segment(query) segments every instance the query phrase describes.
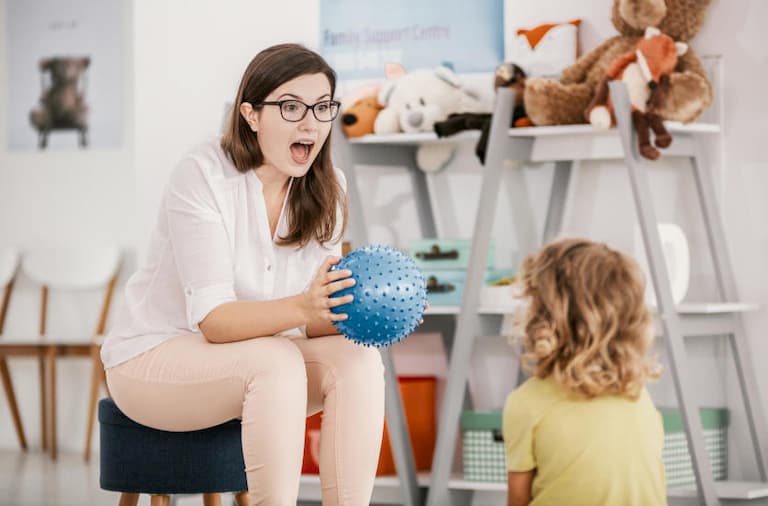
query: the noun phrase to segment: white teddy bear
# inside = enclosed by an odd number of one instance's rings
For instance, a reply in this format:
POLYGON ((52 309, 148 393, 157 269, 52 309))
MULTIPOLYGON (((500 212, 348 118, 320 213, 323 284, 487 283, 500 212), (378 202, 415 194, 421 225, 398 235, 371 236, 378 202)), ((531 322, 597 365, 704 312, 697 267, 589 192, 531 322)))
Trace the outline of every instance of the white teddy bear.
MULTIPOLYGON (((392 80, 386 81, 381 88, 378 99, 384 107, 379 113, 374 124, 374 133, 378 134, 432 132, 435 123, 446 119, 451 113, 478 112, 482 107, 477 95, 463 87, 460 79, 448 67, 438 67, 434 69, 419 69, 392 80)), ((449 143, 435 142, 419 146, 416 155, 417 167, 429 172, 439 170, 453 157, 453 146, 449 143)))

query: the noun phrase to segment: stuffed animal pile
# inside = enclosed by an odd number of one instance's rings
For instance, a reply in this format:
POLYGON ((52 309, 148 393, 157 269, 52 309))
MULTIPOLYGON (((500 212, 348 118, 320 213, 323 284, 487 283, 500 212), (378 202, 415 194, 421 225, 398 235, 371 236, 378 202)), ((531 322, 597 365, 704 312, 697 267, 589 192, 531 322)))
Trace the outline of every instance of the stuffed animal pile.
MULTIPOLYGON (((578 59, 576 63, 563 71, 559 79, 529 78, 526 82, 524 103, 527 113, 534 125, 551 125, 585 123, 584 112, 593 100, 602 80, 606 75, 612 63, 620 56, 634 50, 648 27, 656 27, 676 41, 689 42, 702 26, 706 10, 711 0, 613 0, 612 22, 620 34, 607 40, 578 59)), ((656 112, 662 119, 689 122, 699 117, 713 99, 711 85, 700 62, 694 51, 688 50, 677 62, 673 72, 669 76, 669 87, 663 101, 657 105, 656 112)))

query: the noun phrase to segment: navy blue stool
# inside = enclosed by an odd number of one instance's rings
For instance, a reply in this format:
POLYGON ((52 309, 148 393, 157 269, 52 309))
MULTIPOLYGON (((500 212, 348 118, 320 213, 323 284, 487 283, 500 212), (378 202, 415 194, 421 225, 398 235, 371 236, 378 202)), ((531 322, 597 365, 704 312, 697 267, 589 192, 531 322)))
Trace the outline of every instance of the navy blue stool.
POLYGON ((238 506, 247 506, 247 488, 241 442, 241 424, 239 420, 234 420, 206 429, 187 432, 171 432, 153 429, 134 422, 122 413, 111 399, 107 398, 99 401, 98 416, 100 424, 100 485, 103 490, 122 492, 119 506, 135 506, 141 493, 152 495, 151 506, 168 506, 172 494, 204 494, 204 505, 214 506, 220 504, 219 492, 235 492, 238 506))

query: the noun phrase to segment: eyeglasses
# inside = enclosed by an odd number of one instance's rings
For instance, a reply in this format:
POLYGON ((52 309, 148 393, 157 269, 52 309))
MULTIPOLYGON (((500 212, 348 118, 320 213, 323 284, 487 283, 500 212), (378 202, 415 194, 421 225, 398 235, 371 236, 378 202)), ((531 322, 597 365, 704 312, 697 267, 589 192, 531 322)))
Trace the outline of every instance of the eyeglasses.
POLYGON ((292 100, 270 101, 265 101, 254 105, 254 107, 259 107, 267 105, 279 106, 282 118, 287 121, 292 122, 298 122, 304 119, 308 110, 312 110, 314 117, 321 122, 329 122, 334 120, 338 115, 340 103, 334 100, 330 100, 318 102, 311 106, 300 101, 291 99, 292 100))

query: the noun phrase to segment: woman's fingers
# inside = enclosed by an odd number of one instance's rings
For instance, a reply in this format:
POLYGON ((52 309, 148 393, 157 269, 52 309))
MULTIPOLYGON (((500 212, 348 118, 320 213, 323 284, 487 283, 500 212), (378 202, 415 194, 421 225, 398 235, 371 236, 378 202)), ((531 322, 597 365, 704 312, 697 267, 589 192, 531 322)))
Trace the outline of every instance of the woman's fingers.
POLYGON ((344 304, 351 303, 354 299, 353 295, 349 294, 341 297, 332 297, 326 298, 327 304, 326 302, 328 308, 336 307, 344 304))
POLYGON ((325 294, 330 295, 334 293, 344 289, 352 286, 357 282, 352 278, 347 278, 340 281, 333 282, 325 286, 325 294))
POLYGON ((329 311, 327 317, 328 320, 333 321, 342 321, 347 319, 348 317, 349 316, 345 313, 341 313, 337 314, 329 311))
POLYGON ((341 259, 341 257, 331 256, 330 255, 325 258, 318 271, 320 273, 328 273, 332 266, 338 263, 341 259))
POLYGON ((352 274, 351 270, 345 269, 330 271, 325 274, 325 284, 330 283, 342 279, 350 277, 352 274))

